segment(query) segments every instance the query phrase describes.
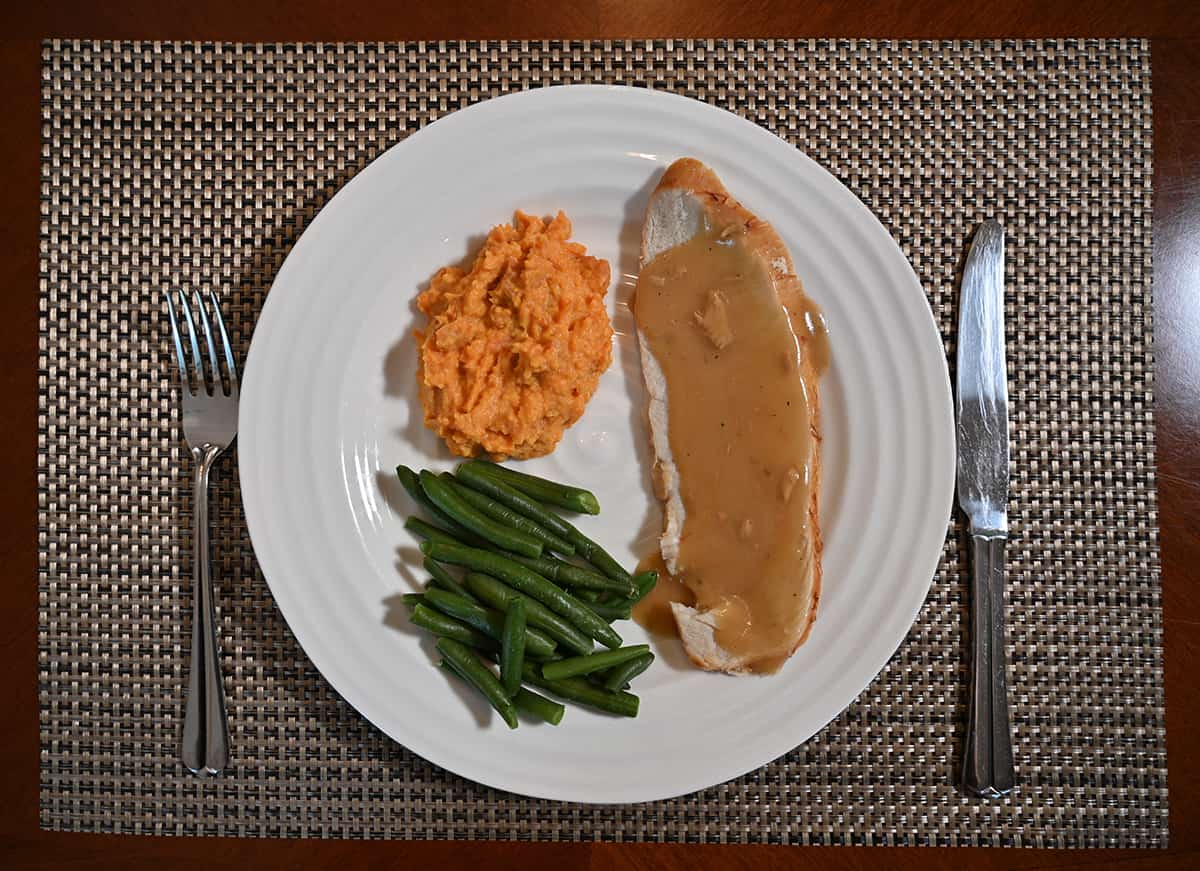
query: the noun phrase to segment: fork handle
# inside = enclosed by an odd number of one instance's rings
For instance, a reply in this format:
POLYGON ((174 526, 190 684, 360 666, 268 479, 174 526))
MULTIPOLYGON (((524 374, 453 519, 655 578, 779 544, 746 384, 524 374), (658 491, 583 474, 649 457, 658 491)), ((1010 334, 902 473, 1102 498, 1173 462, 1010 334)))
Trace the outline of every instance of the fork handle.
POLYGON ((194 462, 193 525, 193 620, 189 688, 186 704, 181 756, 186 767, 194 773, 218 774, 228 764, 229 738, 224 688, 220 668, 210 558, 208 504, 209 473, 221 449, 211 444, 191 448, 194 462))
POLYGON ((1004 619, 1004 558, 1005 536, 994 533, 972 533, 972 662, 969 722, 964 752, 963 789, 976 797, 995 798, 1008 793, 1014 785, 1014 769, 1010 730, 1007 694, 1004 619))

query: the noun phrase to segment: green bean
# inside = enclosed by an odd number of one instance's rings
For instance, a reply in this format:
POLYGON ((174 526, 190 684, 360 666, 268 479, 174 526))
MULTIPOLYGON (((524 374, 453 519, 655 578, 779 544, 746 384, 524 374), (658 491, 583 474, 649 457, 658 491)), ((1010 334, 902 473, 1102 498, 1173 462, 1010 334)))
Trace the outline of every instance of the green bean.
POLYGON ((553 701, 524 687, 520 687, 513 697, 513 701, 520 712, 532 714, 553 725, 558 725, 561 721, 565 712, 565 707, 561 704, 553 701))
POLYGON ((423 562, 424 567, 432 577, 432 583, 448 591, 461 596, 471 601, 478 601, 476 596, 467 590, 445 567, 427 557, 423 562))
POLYGON ((518 554, 507 555, 511 559, 564 586, 591 590, 614 591, 627 599, 636 592, 631 580, 623 580, 603 575, 552 557, 529 558, 518 554))
POLYGON ((495 652, 498 648, 496 642, 486 635, 461 622, 429 608, 424 604, 417 604, 412 613, 412 622, 438 636, 450 637, 472 647, 495 652))
POLYGON ((565 520, 547 509, 534 499, 496 477, 491 472, 499 466, 476 460, 460 463, 455 473, 464 483, 524 515, 574 545, 577 554, 583 556, 605 575, 619 580, 628 581, 630 576, 605 550, 565 520))
POLYGON ((449 659, 442 658, 437 663, 440 668, 457 680, 464 682, 469 687, 476 690, 478 693, 479 690, 465 674, 461 668, 456 665, 449 659))
POLYGON ((535 521, 506 506, 484 494, 461 483, 450 472, 439 476, 465 501, 486 515, 497 521, 527 533, 540 541, 544 547, 565 555, 574 555, 575 549, 571 543, 549 531, 535 521))
POLYGON ((500 668, 502 685, 507 695, 512 698, 520 686, 521 676, 525 654, 526 612, 524 602, 518 599, 513 601, 505 612, 505 617, 502 635, 500 668))
MULTIPOLYGON (((632 580, 633 593, 620 601, 613 600, 612 593, 599 594, 596 590, 582 590, 575 593, 581 600, 588 602, 593 611, 610 622, 620 619, 630 619, 633 606, 642 600, 656 585, 658 578, 657 571, 649 570, 635 575, 632 580)), ((528 563, 527 558, 521 557, 520 562, 528 563)))
POLYGON ((435 475, 424 469, 419 478, 422 489, 436 505, 457 522, 498 547, 528 556, 536 557, 542 555, 542 543, 527 533, 496 522, 468 504, 435 475))
POLYGON ((401 594, 401 600, 406 607, 412 608, 424 601, 424 595, 417 593, 401 594))
POLYGON ((443 658, 439 660, 438 665, 441 669, 452 676, 456 679, 464 682, 473 687, 471 683, 466 677, 463 672, 448 659, 443 658))
POLYGON ((421 543, 422 552, 433 559, 462 566, 491 575, 544 604, 551 610, 564 617, 590 637, 611 648, 618 648, 621 643, 620 636, 584 603, 524 566, 497 554, 475 548, 430 541, 421 543))
POLYGON ((418 537, 424 539, 438 540, 456 543, 462 543, 462 539, 442 528, 430 523, 415 515, 411 515, 404 521, 404 528, 418 537))
POLYGON ((613 603, 613 604, 598 602, 590 605, 591 609, 601 617, 610 622, 617 620, 627 620, 631 618, 632 607, 629 601, 627 600, 621 603, 613 603))
POLYGON ((437 649, 458 671, 464 677, 480 691, 501 716, 510 729, 517 729, 518 721, 515 705, 505 693, 503 688, 493 672, 470 649, 454 639, 443 636, 436 643, 437 649))
POLYGON ((636 592, 631 601, 631 604, 635 604, 645 598, 655 587, 659 578, 657 570, 647 570, 634 576, 633 581, 636 592))
POLYGON ((488 575, 476 572, 468 572, 464 578, 464 582, 468 588, 479 600, 496 609, 506 611, 512 601, 520 598, 525 604, 528 624, 539 629, 575 654, 582 655, 593 651, 593 643, 590 637, 581 632, 569 621, 555 613, 539 602, 513 589, 502 582, 488 575))
MULTIPOLYGON (((562 705, 521 686, 511 699, 519 713, 529 714, 553 725, 559 725, 565 713, 565 707, 562 705)), ((440 667, 456 679, 471 684, 461 670, 448 659, 442 659, 439 663, 440 667)))
POLYGON ((600 513, 599 503, 594 494, 587 490, 555 482, 495 464, 481 463, 486 472, 524 493, 540 501, 581 513, 595 515, 600 513))
MULTIPOLYGON (((459 620, 498 641, 503 638, 504 615, 498 612, 451 593, 446 592, 435 587, 431 587, 425 593, 426 603, 444 614, 459 620)), ((537 656, 548 656, 553 653, 555 645, 554 641, 539 631, 526 628, 526 651, 537 656)))
POLYGON ((454 594, 472 602, 478 602, 478 599, 461 586, 455 587, 451 587, 436 579, 431 578, 425 582, 424 589, 426 593, 430 590, 435 589, 454 594))
POLYGON ((572 678, 561 680, 549 680, 542 675, 540 666, 534 663, 526 662, 523 672, 525 682, 546 690, 567 700, 603 711, 629 717, 636 717, 639 709, 639 697, 625 691, 611 692, 596 686, 582 678, 572 678))
POLYGON ((627 582, 631 581, 631 576, 607 551, 594 541, 584 535, 576 527, 570 525, 569 534, 565 536, 576 548, 577 554, 581 556, 606 576, 627 582))
POLYGON ((570 524, 535 500, 492 476, 487 470, 492 465, 475 459, 458 464, 455 473, 456 477, 469 487, 487 495, 527 517, 564 539, 569 535, 570 524))
POLYGON ((577 657, 572 657, 548 663, 542 667, 543 676, 549 680, 557 680, 584 675, 616 666, 649 652, 649 647, 646 643, 577 657))
POLYGON ((564 528, 561 535, 575 546, 577 556, 581 556, 603 575, 627 583, 631 583, 631 575, 597 543, 582 533, 573 525, 560 518, 560 522, 564 528))
POLYGON ((610 669, 604 677, 603 686, 610 691, 618 691, 628 686, 633 678, 641 674, 655 661, 654 653, 648 652, 642 655, 610 669))
POLYGON ((405 490, 417 505, 424 509, 428 515, 454 537, 477 546, 478 542, 470 542, 468 538, 475 538, 470 531, 463 527, 439 509, 429 498, 420 486, 418 474, 405 465, 397 465, 396 470, 397 475, 405 490))

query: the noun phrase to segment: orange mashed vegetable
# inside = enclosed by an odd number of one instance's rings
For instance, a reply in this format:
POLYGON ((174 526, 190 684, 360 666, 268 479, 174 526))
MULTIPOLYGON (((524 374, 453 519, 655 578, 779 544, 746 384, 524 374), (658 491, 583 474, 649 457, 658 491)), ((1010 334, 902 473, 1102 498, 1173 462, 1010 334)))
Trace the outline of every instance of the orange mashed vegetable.
POLYGON ((497 459, 534 457, 552 452, 568 427, 578 420, 611 360, 612 329, 604 300, 611 276, 608 262, 587 255, 584 245, 568 241, 573 227, 562 211, 550 223, 517 211, 512 225, 494 226, 468 272, 454 266, 441 269, 417 299, 418 308, 430 319, 426 331, 416 333, 420 345, 419 390, 426 425, 444 439, 453 454, 470 457, 484 451, 497 459))

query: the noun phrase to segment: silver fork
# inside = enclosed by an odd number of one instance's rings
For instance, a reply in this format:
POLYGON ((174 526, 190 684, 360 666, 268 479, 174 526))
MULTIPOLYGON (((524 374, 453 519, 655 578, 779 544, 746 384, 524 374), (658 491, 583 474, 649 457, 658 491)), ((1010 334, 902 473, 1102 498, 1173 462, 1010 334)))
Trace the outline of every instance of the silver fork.
POLYGON ((172 291, 165 292, 173 342, 178 359, 183 420, 183 432, 194 462, 193 527, 193 618, 190 675, 180 758, 188 769, 197 774, 218 774, 227 764, 229 756, 229 736, 223 682, 220 669, 210 559, 208 516, 208 480, 214 463, 236 438, 238 409, 238 375, 231 345, 215 294, 209 290, 207 302, 198 290, 193 292, 193 306, 184 291, 178 294, 185 330, 181 330, 172 291), (219 333, 223 353, 219 355, 207 307, 219 333), (201 335, 207 350, 207 360, 201 353, 201 335), (187 333, 186 351, 181 337, 182 331, 187 333))

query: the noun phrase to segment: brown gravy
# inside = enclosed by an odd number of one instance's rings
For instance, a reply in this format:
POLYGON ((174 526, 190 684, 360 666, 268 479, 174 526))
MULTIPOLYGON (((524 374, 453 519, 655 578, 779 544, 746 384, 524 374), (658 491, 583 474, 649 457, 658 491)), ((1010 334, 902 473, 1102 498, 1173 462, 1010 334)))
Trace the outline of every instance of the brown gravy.
POLYGON ((831 361, 828 328, 823 313, 817 304, 805 295, 798 312, 789 312, 796 334, 805 338, 803 351, 810 359, 818 377, 822 375, 828 370, 831 361))
POLYGON ((664 566, 660 588, 636 614, 649 629, 661 628, 671 600, 685 587, 696 607, 715 620, 715 639, 726 650, 748 660, 751 670, 769 673, 781 667, 808 621, 812 596, 802 595, 813 555, 809 524, 813 445, 810 402, 800 371, 801 342, 819 370, 829 362, 823 317, 810 302, 800 311, 785 311, 764 262, 747 243, 744 226, 707 227, 691 240, 660 254, 641 271, 634 307, 639 328, 662 369, 667 385, 670 448, 680 476, 680 492, 685 511, 674 590, 664 566))
POLYGON ((674 601, 693 606, 696 598, 687 587, 670 573, 659 551, 655 549, 653 553, 642 559, 637 568, 638 573, 650 570, 658 571, 658 580, 653 590, 633 608, 633 619, 652 634, 669 637, 677 635, 677 628, 671 605, 674 601))

